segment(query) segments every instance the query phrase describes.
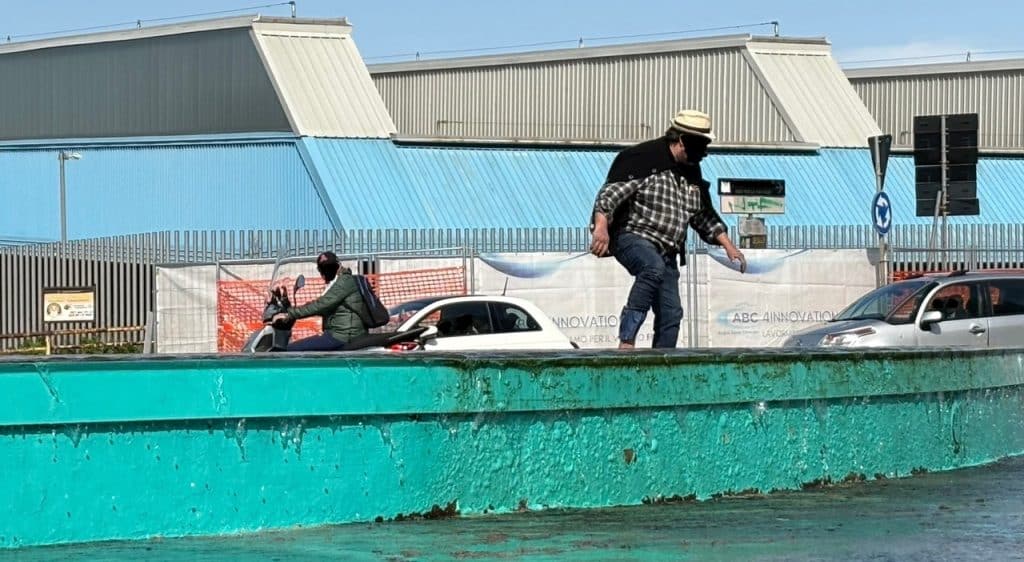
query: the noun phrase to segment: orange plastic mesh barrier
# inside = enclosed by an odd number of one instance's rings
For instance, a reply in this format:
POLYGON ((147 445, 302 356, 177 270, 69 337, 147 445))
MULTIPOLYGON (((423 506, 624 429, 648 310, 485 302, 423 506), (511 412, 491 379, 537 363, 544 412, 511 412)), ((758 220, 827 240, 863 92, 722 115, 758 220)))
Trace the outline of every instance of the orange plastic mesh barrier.
MULTIPOLYGON (((218 352, 236 352, 240 350, 251 333, 262 328, 261 317, 267 296, 268 280, 232 280, 218 282, 217 320, 218 324, 218 352)), ((464 267, 451 267, 366 275, 382 303, 388 308, 414 299, 442 295, 462 295, 467 293, 464 267)), ((323 293, 324 283, 319 277, 307 277, 306 285, 295 295, 290 295, 293 306, 303 305, 317 298, 323 293)), ((321 322, 319 317, 300 319, 293 328, 292 339, 296 340, 321 333, 321 322)), ((289 287, 294 285, 294 278, 282 278, 279 282, 289 287)))

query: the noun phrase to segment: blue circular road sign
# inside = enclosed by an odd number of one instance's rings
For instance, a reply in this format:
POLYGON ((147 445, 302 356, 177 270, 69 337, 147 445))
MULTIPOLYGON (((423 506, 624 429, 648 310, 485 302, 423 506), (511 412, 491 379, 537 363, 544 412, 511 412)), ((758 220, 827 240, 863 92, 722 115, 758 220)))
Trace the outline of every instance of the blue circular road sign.
POLYGON ((872 208, 872 220, 873 226, 879 236, 885 236, 888 232, 892 224, 892 214, 891 201, 885 192, 880 191, 873 197, 872 208))

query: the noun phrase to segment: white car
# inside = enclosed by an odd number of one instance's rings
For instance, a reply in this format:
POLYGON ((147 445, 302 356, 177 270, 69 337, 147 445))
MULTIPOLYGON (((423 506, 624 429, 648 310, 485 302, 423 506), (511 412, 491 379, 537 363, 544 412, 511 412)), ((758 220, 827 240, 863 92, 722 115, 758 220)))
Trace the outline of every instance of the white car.
POLYGON ((421 338, 425 350, 517 350, 572 349, 579 347, 562 333, 550 318, 533 303, 520 298, 501 296, 451 296, 420 299, 393 307, 390 311, 399 332, 425 326, 429 328, 421 338))

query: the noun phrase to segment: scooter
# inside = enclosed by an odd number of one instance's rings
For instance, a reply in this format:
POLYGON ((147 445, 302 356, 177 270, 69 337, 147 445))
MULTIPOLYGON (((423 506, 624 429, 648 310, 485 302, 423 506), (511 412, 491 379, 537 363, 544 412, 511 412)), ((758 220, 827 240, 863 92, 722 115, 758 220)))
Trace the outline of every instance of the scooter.
MULTIPOLYGON (((264 327, 250 335, 241 349, 241 353, 287 352, 295 321, 290 319, 276 322, 272 319, 276 314, 287 312, 292 306, 285 287, 277 287, 269 290, 269 296, 261 316, 264 327)), ((424 337, 431 327, 418 327, 410 330, 395 332, 371 333, 355 338, 346 344, 341 352, 370 349, 379 349, 403 351, 411 351, 424 348, 424 337)), ((298 275, 292 291, 293 295, 305 286, 305 275, 298 275)))

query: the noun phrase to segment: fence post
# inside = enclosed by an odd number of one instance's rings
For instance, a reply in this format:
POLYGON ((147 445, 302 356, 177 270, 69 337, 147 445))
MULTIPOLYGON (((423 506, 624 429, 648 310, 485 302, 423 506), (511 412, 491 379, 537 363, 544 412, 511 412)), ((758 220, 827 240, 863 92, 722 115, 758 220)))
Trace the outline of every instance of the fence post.
POLYGON ((153 315, 152 311, 147 311, 145 327, 142 353, 147 355, 152 353, 152 341, 153 315))

